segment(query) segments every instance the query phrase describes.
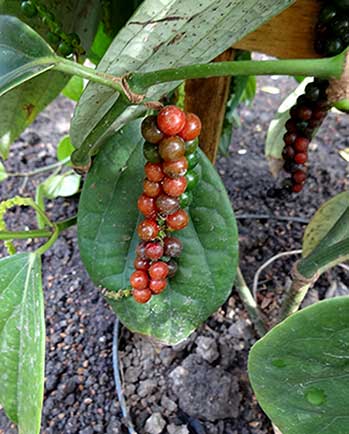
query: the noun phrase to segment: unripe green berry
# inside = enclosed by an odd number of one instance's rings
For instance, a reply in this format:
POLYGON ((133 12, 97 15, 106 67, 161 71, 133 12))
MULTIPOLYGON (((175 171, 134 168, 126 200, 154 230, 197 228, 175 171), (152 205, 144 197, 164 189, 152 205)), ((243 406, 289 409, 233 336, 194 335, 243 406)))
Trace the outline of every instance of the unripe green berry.
POLYGON ((199 162, 200 158, 200 155, 198 150, 196 150, 196 151, 190 154, 186 155, 186 158, 188 162, 188 168, 189 170, 194 168, 195 167, 196 167, 199 162))
POLYGON ((23 1, 21 4, 21 10, 24 15, 29 18, 30 18, 34 17, 37 13, 37 10, 34 4, 29 0, 27 1, 23 1))
POLYGON ((69 35, 68 33, 68 38, 67 38, 70 43, 73 47, 78 47, 80 45, 81 41, 79 35, 75 33, 70 33, 69 35))
POLYGON ((68 56, 73 53, 73 47, 68 43, 64 41, 63 41, 59 44, 58 49, 59 53, 64 56, 68 56))
POLYGON ((187 155, 192 153, 195 152, 198 147, 199 142, 198 138, 197 138, 190 141, 185 142, 185 154, 187 155))
POLYGON ((190 191, 194 189, 197 185, 199 181, 199 176, 197 172, 193 170, 191 170, 187 172, 185 176, 187 180, 187 190, 185 191, 190 191))
POLYGON ((50 44, 54 45, 54 46, 59 44, 61 40, 61 39, 58 35, 54 33, 49 31, 48 33, 47 31, 47 40, 50 44))
POLYGON ((145 142, 143 148, 144 157, 149 161, 152 163, 157 163, 161 161, 161 158, 159 153, 158 146, 150 143, 149 142, 145 142))
POLYGON ((179 195, 179 200, 180 206, 182 209, 187 208, 191 203, 193 199, 193 196, 191 191, 185 191, 180 197, 179 195))

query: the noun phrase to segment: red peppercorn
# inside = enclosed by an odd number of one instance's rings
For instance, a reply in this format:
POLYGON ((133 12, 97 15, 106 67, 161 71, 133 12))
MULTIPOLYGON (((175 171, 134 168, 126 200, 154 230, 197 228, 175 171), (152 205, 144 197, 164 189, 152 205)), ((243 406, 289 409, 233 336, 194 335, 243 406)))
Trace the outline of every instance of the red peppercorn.
POLYGON ((306 180, 307 176, 305 172, 301 170, 297 170, 297 171, 293 173, 292 177, 295 182, 295 183, 300 184, 304 182, 306 180))
POLYGON ((178 198, 173 197, 163 194, 161 194, 156 200, 156 206, 160 213, 168 215, 173 213, 178 210, 180 206, 178 198))
POLYGON ((294 147, 297 152, 306 152, 308 148, 309 143, 310 143, 309 139, 302 137, 298 137, 295 142, 294 147))
POLYGON ((136 257, 134 261, 134 266, 136 270, 141 270, 146 271, 149 269, 150 265, 149 261, 140 257, 136 257))
POLYGON ((293 184, 292 187, 292 192, 297 193, 299 193, 301 190, 302 192, 302 190, 304 186, 305 185, 301 184, 295 183, 297 184, 293 184))
POLYGON ((162 292, 163 292, 167 285, 167 280, 163 279, 164 280, 151 280, 149 286, 149 287, 153 294, 159 294, 162 292))
POLYGON ((282 154, 284 159, 293 159, 295 155, 295 151, 292 146, 285 146, 285 147, 282 154))
POLYGON ((292 119, 288 119, 288 120, 285 125, 287 131, 291 133, 296 133, 298 130, 296 122, 292 119))
POLYGON ((166 161, 177 160, 185 155, 185 143, 180 137, 176 136, 170 136, 172 137, 167 137, 162 140, 159 145, 159 152, 162 159, 166 161))
POLYGON ((148 287, 149 281, 148 275, 145 271, 141 270, 136 270, 131 274, 130 278, 130 282, 131 286, 135 289, 144 289, 148 287))
POLYGON ((284 134, 283 139, 286 145, 292 145, 295 141, 297 139, 297 135, 295 133, 291 133, 289 132, 284 134))
POLYGON ((297 111, 297 115, 298 119, 305 121, 309 120, 312 116, 312 109, 304 105, 300 105, 302 106, 298 106, 297 111))
POLYGON ((164 252, 165 256, 174 257, 179 257, 182 251, 183 247, 182 242, 176 237, 166 237, 164 240, 164 252))
POLYGON ((321 109, 316 109, 313 111, 312 118, 312 119, 316 121, 320 121, 321 122, 326 117, 327 113, 325 110, 321 109))
POLYGON ((159 261, 154 263, 150 266, 150 267, 148 271, 151 279, 154 280, 161 280, 165 279, 168 275, 169 270, 168 266, 165 262, 159 261))
POLYGON ((178 265, 176 261, 173 259, 172 259, 166 264, 168 264, 169 274, 168 272, 168 277, 171 278, 175 275, 178 269, 178 265))
POLYGON ((161 193, 162 189, 161 184, 156 182, 149 181, 148 179, 145 179, 143 183, 143 188, 144 192, 147 196, 155 198, 156 197, 161 193))
POLYGON ((156 260, 160 259, 163 255, 164 251, 164 249, 160 243, 158 242, 150 242, 149 244, 148 242, 145 248, 145 256, 151 260, 156 260))
POLYGON ((132 295, 135 301, 142 304, 146 303, 151 299, 152 295, 152 293, 150 289, 148 288, 144 288, 146 289, 138 290, 134 289, 132 292, 132 295))
POLYGON ((305 153, 297 153, 294 158, 294 161, 298 164, 304 164, 307 160, 307 154, 305 153))
POLYGON ((188 225, 189 221, 189 217, 187 213, 182 209, 181 209, 168 216, 166 220, 168 227, 174 230, 179 230, 183 229, 188 225))
POLYGON ((143 121, 141 127, 141 131, 144 138, 144 139, 150 143, 155 144, 159 143, 164 137, 164 135, 160 130, 157 125, 157 120, 156 116, 147 116, 143 121))
POLYGON ((167 177, 163 180, 163 184, 162 184, 164 192, 168 195, 170 196, 177 197, 181 195, 185 191, 187 186, 187 182, 186 178, 183 176, 175 179, 167 177))
POLYGON ((137 245, 136 250, 136 255, 141 258, 144 259, 146 259, 145 252, 145 247, 147 243, 144 241, 142 241, 137 245))
POLYGON ((182 140, 188 141, 192 140, 199 136, 201 131, 201 126, 202 128, 201 122, 198 116, 193 113, 187 113, 186 116, 186 120, 185 124, 183 128, 178 135, 184 139, 182 140))
POLYGON ((184 112, 179 108, 173 105, 169 105, 160 110, 157 117, 157 124, 161 131, 168 136, 172 136, 178 134, 182 130, 184 126, 186 121, 186 117, 184 112))
POLYGON ((155 203, 155 199, 146 195, 147 194, 142 194, 138 199, 137 205, 140 212, 146 217, 150 218, 154 218, 156 217, 156 213, 157 211, 155 203))
POLYGON ((143 221, 138 225, 137 230, 138 235, 142 240, 146 241, 150 241, 154 239, 158 236, 159 231, 159 227, 155 221, 151 219, 147 219, 143 221))
POLYGON ((164 177, 165 176, 162 169, 162 164, 160 163, 155 163, 147 162, 144 168, 146 176, 146 177, 149 181, 156 182, 161 182, 164 177))
POLYGON ((186 174, 188 167, 188 162, 186 158, 185 157, 181 157, 180 159, 172 161, 167 161, 163 163, 163 170, 166 175, 171 178, 177 178, 186 174))

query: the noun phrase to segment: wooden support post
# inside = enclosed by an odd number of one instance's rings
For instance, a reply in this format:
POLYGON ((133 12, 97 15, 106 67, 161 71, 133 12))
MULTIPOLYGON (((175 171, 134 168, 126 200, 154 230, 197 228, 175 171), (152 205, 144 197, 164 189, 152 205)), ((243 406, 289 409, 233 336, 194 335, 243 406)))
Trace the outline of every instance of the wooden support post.
MULTIPOLYGON (((215 163, 219 143, 221 135, 227 100, 229 93, 231 77, 213 77, 215 78, 187 80, 185 84, 185 110, 196 114, 200 117, 203 126, 200 136, 200 146, 212 163, 215 163)), ((226 61, 233 60, 234 56, 234 49, 229 49, 213 60, 216 61, 226 61)))

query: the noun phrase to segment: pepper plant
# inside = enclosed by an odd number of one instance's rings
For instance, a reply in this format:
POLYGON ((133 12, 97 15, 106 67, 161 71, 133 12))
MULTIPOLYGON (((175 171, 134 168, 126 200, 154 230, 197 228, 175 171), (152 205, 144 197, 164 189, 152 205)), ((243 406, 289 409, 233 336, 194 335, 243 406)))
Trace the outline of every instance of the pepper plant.
MULTIPOLYGON (((259 334, 265 334, 266 326, 238 267, 238 239, 236 221, 226 191, 213 165, 202 151, 193 149, 184 155, 191 137, 185 130, 190 115, 162 118, 163 100, 188 79, 224 76, 247 76, 273 74, 309 76, 324 80, 339 80, 345 71, 346 52, 341 52, 333 57, 302 60, 238 61, 208 63, 240 39, 291 4, 291 0, 264 0, 230 1, 144 0, 130 18, 139 2, 131 2, 126 11, 118 1, 102 2, 98 0, 74 1, 0 0, 0 156, 7 159, 11 144, 42 109, 62 91, 77 100, 69 137, 59 144, 57 168, 67 167, 68 173, 51 175, 39 188, 35 200, 21 197, 3 198, 0 207, 0 237, 9 253, 0 263, 0 402, 9 418, 17 424, 20 434, 39 433, 44 382, 45 328, 41 272, 42 257, 66 228, 77 224, 81 257, 88 272, 124 325, 130 329, 169 345, 181 342, 229 298, 234 281, 259 334), (80 185, 80 175, 84 177, 77 215, 63 221, 51 221, 45 211, 45 199, 77 192, 80 185), (13 206, 31 206, 37 213, 38 229, 11 231, 6 228, 4 213, 13 206), (145 167, 148 176, 164 171, 158 182, 149 180, 138 206, 145 216, 155 218, 148 206, 155 206, 148 199, 164 188, 171 200, 156 202, 157 220, 151 224, 142 222, 136 202, 142 193, 145 158, 159 166, 145 167), (151 121, 168 142, 160 144, 160 160, 155 161, 157 141, 143 129, 143 134, 150 142, 145 145, 141 132, 142 119, 150 113, 151 121), (44 239, 44 243, 34 252, 16 253, 15 239, 44 239), (176 199, 194 179, 199 180, 191 202, 176 199), (177 258, 178 272, 163 285, 160 281, 170 276, 167 253, 177 258), (140 235, 145 240, 161 244, 144 247, 147 257, 137 247, 140 235), (165 241, 172 229, 183 229, 176 234, 178 241, 165 241), (193 164, 192 180, 182 179, 189 164, 193 164), (171 166, 175 158, 183 158, 183 169, 171 166), (147 262, 161 258, 163 265, 157 268, 147 262), (149 288, 145 269, 155 281, 149 288), (86 66, 86 57, 98 66, 86 66), (82 92, 83 79, 89 82, 82 92), (186 210, 178 210, 179 202, 186 210)), ((343 192, 325 204, 316 214, 305 232, 302 259, 294 266, 292 287, 286 296, 280 315, 281 324, 273 329, 252 348, 249 366, 251 382, 262 407, 285 434, 318 432, 336 434, 347 432, 349 428, 345 411, 349 399, 345 391, 348 373, 348 301, 346 297, 321 303, 283 320, 298 309, 309 287, 315 284, 320 273, 349 258, 349 192, 343 192)), ((1 164, 0 179, 6 181, 7 173, 1 164)), ((283 142, 274 145, 280 158, 283 142)), ((303 182, 298 175, 297 185, 303 182)))

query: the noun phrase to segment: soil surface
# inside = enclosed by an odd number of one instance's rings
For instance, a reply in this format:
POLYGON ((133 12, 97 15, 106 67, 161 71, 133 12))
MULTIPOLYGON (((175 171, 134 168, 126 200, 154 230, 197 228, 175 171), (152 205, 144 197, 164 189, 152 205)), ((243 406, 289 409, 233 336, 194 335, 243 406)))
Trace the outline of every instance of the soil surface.
MULTIPOLYGON (((248 350, 258 338, 234 289, 225 305, 183 343, 175 347, 156 347, 148 340, 122 328, 119 345, 124 391, 131 417, 138 434, 272 434, 271 425, 258 406, 249 386, 246 368, 248 350)), ((76 229, 72 228, 64 233, 43 259, 43 268, 46 308, 47 342, 45 396, 42 424, 42 434, 120 434, 126 432, 115 390, 112 362, 112 341, 115 316, 89 278, 80 260, 76 237, 76 229)), ((233 133, 229 155, 218 158, 217 169, 222 177, 237 215, 240 234, 241 268, 250 286, 256 271, 268 259, 278 253, 300 248, 305 224, 291 220, 294 216, 308 219, 323 202, 335 194, 349 188, 348 164, 339 156, 338 151, 348 146, 349 119, 340 113, 331 113, 312 145, 310 175, 305 191, 301 195, 279 198, 275 191, 275 184, 264 158, 264 142, 268 125, 281 101, 296 85, 292 78, 271 77, 258 79, 258 91, 253 106, 240 108, 242 127, 233 133), (277 216, 292 217, 289 221, 277 220, 277 216)), ((10 158, 4 164, 10 172, 26 171, 55 162, 55 147, 59 139, 68 132, 73 103, 61 97, 47 108, 12 147, 10 158)), ((275 262, 261 274, 258 299, 265 313, 274 318, 294 260, 294 256, 275 262)), ((324 275, 310 293, 306 302, 311 303, 321 298, 348 293, 349 277, 343 269, 337 269, 324 275)), ((10 177, 0 185, 1 200, 17 194, 34 196, 36 185, 45 178, 37 175, 24 183, 24 178, 10 177)), ((47 202, 48 213, 55 220, 75 215, 78 197, 47 202)), ((8 214, 9 227, 33 227, 33 213, 25 209, 13 209, 8 214)), ((0 434, 13 434, 17 431, 0 411, 0 434)), ((19 243, 20 250, 33 248, 26 243, 19 243)))

